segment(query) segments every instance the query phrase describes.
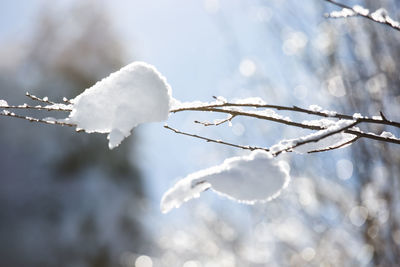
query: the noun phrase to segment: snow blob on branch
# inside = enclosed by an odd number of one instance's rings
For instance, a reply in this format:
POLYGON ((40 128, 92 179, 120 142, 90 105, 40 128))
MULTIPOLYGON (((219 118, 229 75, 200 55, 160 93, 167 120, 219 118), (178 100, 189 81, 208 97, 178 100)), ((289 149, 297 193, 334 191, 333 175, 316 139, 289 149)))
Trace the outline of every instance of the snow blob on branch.
POLYGON ((6 116, 23 119, 33 122, 38 122, 48 124, 76 127, 77 131, 84 131, 88 133, 108 133, 109 148, 112 149, 118 146, 124 139, 130 135, 133 128, 142 123, 163 121, 167 119, 173 100, 171 96, 171 89, 165 78, 152 65, 142 62, 133 62, 108 76, 95 84, 73 99, 70 100, 63 98, 64 103, 56 103, 50 100, 46 97, 41 98, 26 92, 26 96, 35 101, 38 101, 46 105, 39 105, 33 106, 25 104, 12 106, 8 104, 5 100, 0 100, 0 108, 9 109, 25 109, 70 112, 69 116, 64 119, 57 119, 48 117, 43 119, 21 116, 7 110, 0 112, 0 116, 6 116))
POLYGON ((336 2, 333 0, 324 0, 337 6, 343 9, 339 11, 333 11, 327 14, 326 13, 326 17, 331 18, 345 18, 349 17, 360 16, 381 24, 384 24, 396 30, 400 31, 400 22, 393 19, 389 16, 387 11, 383 8, 380 8, 374 12, 370 13, 370 11, 362 6, 356 5, 352 7, 346 5, 341 3, 336 2))
POLYGON ((140 62, 134 62, 113 73, 86 90, 75 98, 71 100, 72 106, 72 110, 67 121, 74 124, 88 133, 96 132, 101 133, 108 133, 109 148, 112 149, 119 145, 123 139, 129 136, 132 129, 141 123, 163 121, 167 119, 169 114, 171 95, 171 89, 165 78, 152 66, 146 63, 140 62))
POLYGON ((190 174, 186 177, 178 182, 170 189, 165 193, 161 201, 161 212, 166 213, 172 209, 180 207, 182 203, 194 198, 199 197, 201 192, 210 189, 219 194, 242 203, 251 204, 266 202, 278 196, 282 190, 287 186, 290 180, 288 165, 284 162, 275 160, 270 153, 258 150, 247 156, 228 158, 220 165, 216 166, 190 174))
POLYGON ((284 106, 267 103, 259 98, 251 98, 241 99, 230 102, 222 97, 214 97, 214 102, 181 102, 171 97, 171 89, 166 80, 153 66, 142 62, 134 62, 111 74, 71 100, 63 98, 63 104, 50 101, 47 96, 42 98, 26 93, 27 97, 34 101, 38 101, 42 105, 10 105, 4 100, 0 100, 0 115, 53 125, 69 126, 90 133, 108 133, 109 149, 117 147, 131 132, 134 127, 141 123, 167 120, 169 114, 192 111, 223 114, 224 118, 210 122, 194 121, 205 126, 218 126, 243 116, 313 131, 311 134, 287 140, 282 140, 269 148, 237 144, 184 132, 165 125, 164 127, 176 133, 220 144, 251 151, 250 155, 228 159, 221 165, 191 174, 179 182, 164 195, 161 204, 161 210, 166 213, 173 208, 178 207, 184 202, 199 196, 201 192, 210 189, 231 199, 250 204, 268 201, 277 196, 289 181, 289 171, 287 165, 272 158, 284 152, 314 153, 341 148, 351 144, 362 138, 397 144, 400 144, 400 139, 393 134, 385 131, 380 134, 361 131, 356 125, 361 124, 376 124, 400 129, 400 122, 389 120, 381 111, 379 116, 369 117, 356 113, 352 115, 341 114, 335 111, 325 110, 314 104, 307 109, 294 106, 284 106), (48 117, 43 119, 23 116, 9 110, 29 109, 39 111, 62 111, 70 114, 64 119, 60 120, 48 117), (277 113, 281 111, 320 117, 317 119, 299 122, 277 113))

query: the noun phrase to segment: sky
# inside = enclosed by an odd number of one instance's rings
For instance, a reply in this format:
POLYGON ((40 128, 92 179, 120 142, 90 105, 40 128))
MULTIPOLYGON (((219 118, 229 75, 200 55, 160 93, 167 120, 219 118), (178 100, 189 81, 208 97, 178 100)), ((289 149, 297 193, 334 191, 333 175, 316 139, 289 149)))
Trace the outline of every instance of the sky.
MULTIPOLYGON (((342 97, 335 83, 331 91, 321 78, 328 79, 340 78, 340 74, 322 73, 311 73, 325 67, 316 54, 306 54, 330 49, 326 29, 334 31, 338 40, 343 40, 340 29, 348 20, 327 20, 322 14, 335 8, 319 0, 306 1, 286 0, 196 0, 192 1, 178 0, 159 1, 153 0, 109 1, 103 0, 94 2, 104 6, 128 54, 125 64, 136 60, 145 61, 155 66, 167 79, 172 88, 173 97, 182 101, 211 101, 213 96, 223 96, 229 99, 258 96, 270 103, 288 106, 295 105, 306 107, 312 104, 317 104, 325 109, 339 110, 335 104, 339 103, 342 97), (334 25, 334 27, 324 27, 324 23, 334 25)), ((276 201, 263 206, 245 206, 213 194, 207 190, 200 198, 184 205, 166 215, 161 215, 159 204, 163 194, 180 179, 195 171, 221 164, 225 158, 248 154, 244 151, 178 135, 163 128, 164 122, 138 126, 134 131, 137 139, 131 145, 128 138, 121 146, 135 145, 130 159, 139 165, 150 197, 149 214, 157 218, 146 221, 146 227, 151 227, 155 236, 159 234, 160 224, 173 221, 172 226, 181 230, 185 224, 196 223, 192 203, 209 205, 213 211, 229 214, 240 227, 247 227, 251 234, 250 239, 258 237, 252 226, 274 219, 266 210, 276 208, 276 201)), ((345 194, 337 194, 333 185, 345 185, 346 189, 357 189, 357 180, 353 174, 358 166, 348 148, 309 156, 286 153, 278 159, 290 159, 296 168, 291 169, 292 181, 287 190, 281 194, 284 211, 295 218, 299 207, 310 195, 304 194, 305 198, 297 201, 296 186, 305 181, 320 183, 328 186, 325 193, 339 199, 345 194), (293 200, 296 204, 288 208, 284 202, 293 200)), ((221 138, 235 143, 262 146, 271 146, 282 138, 294 138, 305 131, 289 131, 272 123, 257 123, 253 120, 235 119, 232 126, 206 127, 193 123, 194 119, 212 121, 220 116, 190 112, 182 114, 171 114, 167 122, 172 127, 217 139, 221 138)), ((18 41, 28 40, 43 8, 61 10, 80 0, 51 1, 47 0, 16 0, 0 2, 0 48, 18 41)), ((329 222, 343 219, 344 224, 349 222, 346 214, 342 214, 328 202, 318 213, 329 222)), ((287 232, 302 235, 296 228, 287 232)), ((339 53, 338 58, 347 56, 339 53)))
MULTIPOLYGON (((248 2, 239 0, 226 1, 220 0, 186 1, 181 0, 159 1, 154 0, 142 1, 138 0, 130 1, 118 0, 114 1, 99 1, 105 8, 128 52, 127 64, 134 60, 145 61, 155 66, 166 77, 172 88, 173 96, 181 101, 211 101, 214 95, 234 98, 260 96, 266 100, 289 105, 298 100, 290 93, 292 88, 303 88, 298 95, 307 95, 307 88, 316 84, 296 63, 295 53, 304 48, 290 45, 291 38, 297 38, 296 42, 307 46, 309 33, 302 33, 303 26, 290 21, 285 21, 284 28, 278 30, 274 24, 280 22, 279 5, 285 5, 285 1, 272 0, 266 5, 259 1, 248 2), (289 73, 291 78, 287 79, 289 73)), ((132 160, 139 161, 149 185, 149 192, 153 197, 155 207, 163 193, 179 179, 194 171, 219 164, 227 157, 244 153, 243 152, 177 135, 163 128, 163 122, 138 127, 139 139, 139 156, 132 153, 132 160)), ((9 40, 21 40, 28 39, 42 8, 50 5, 55 10, 64 8, 76 2, 66 0, 54 2, 41 0, 29 1, 3 1, 1 5, 0 28, 0 42, 5 43, 9 40)), ((271 143, 250 132, 246 123, 234 122, 232 127, 221 127, 217 129, 206 129, 192 123, 196 119, 208 119, 202 114, 170 115, 168 123, 173 127, 200 133, 208 136, 225 137, 232 139, 239 138, 240 142, 271 143)), ((274 129, 263 127, 267 133, 277 133, 274 129)), ((304 23, 314 20, 311 16, 305 19, 304 23)))

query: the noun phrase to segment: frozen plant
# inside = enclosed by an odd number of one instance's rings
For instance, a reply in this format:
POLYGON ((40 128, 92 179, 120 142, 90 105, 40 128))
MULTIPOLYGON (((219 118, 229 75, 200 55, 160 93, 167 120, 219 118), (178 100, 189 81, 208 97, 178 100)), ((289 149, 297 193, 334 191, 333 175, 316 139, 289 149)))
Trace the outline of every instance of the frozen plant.
POLYGON ((106 133, 110 149, 117 147, 131 132, 138 124, 167 120, 169 115, 179 112, 192 111, 220 113, 227 115, 226 118, 212 122, 194 122, 207 126, 215 126, 230 122, 235 118, 241 116, 270 121, 290 126, 312 130, 314 133, 296 138, 281 141, 269 148, 235 144, 181 131, 167 125, 163 127, 176 133, 212 142, 252 151, 248 156, 227 159, 223 164, 191 174, 180 181, 164 195, 161 204, 162 211, 166 212, 199 195, 203 191, 209 189, 229 198, 248 204, 268 201, 278 196, 282 189, 286 187, 289 181, 289 171, 285 164, 273 158, 284 152, 311 153, 337 149, 351 144, 362 138, 377 140, 390 143, 400 144, 400 140, 391 133, 378 134, 362 131, 356 126, 362 123, 379 124, 400 128, 400 123, 389 120, 382 114, 370 118, 359 114, 350 116, 333 111, 328 111, 314 105, 307 109, 295 106, 289 107, 268 104, 259 98, 242 99, 230 102, 222 97, 217 97, 211 102, 196 102, 183 103, 173 98, 171 89, 165 78, 151 65, 141 62, 133 62, 95 84, 73 99, 63 99, 64 103, 51 102, 47 97, 42 98, 26 93, 29 98, 42 103, 42 105, 10 105, 4 100, 0 100, 0 115, 48 124, 75 127, 77 131, 106 133), (43 119, 21 116, 9 110, 28 109, 54 111, 63 111, 70 114, 64 119, 45 118, 43 119), (282 110, 322 117, 320 120, 297 122, 276 112, 282 110))
MULTIPOLYGON (((165 121, 175 113, 191 111, 222 114, 227 117, 212 122, 196 121, 194 122, 205 126, 216 126, 228 123, 238 117, 248 117, 314 131, 310 134, 289 139, 283 139, 269 147, 263 147, 233 143, 179 130, 167 125, 163 127, 175 133, 211 142, 251 151, 248 155, 227 159, 220 165, 188 175, 165 193, 161 203, 162 212, 166 212, 199 195, 203 191, 210 189, 226 197, 248 204, 268 201, 278 196, 282 189, 286 187, 290 179, 288 165, 274 158, 285 152, 313 153, 342 148, 354 143, 361 138, 396 144, 400 144, 400 138, 387 131, 377 133, 362 131, 358 126, 362 124, 375 124, 400 128, 400 123, 386 118, 382 112, 377 116, 368 117, 358 113, 351 115, 342 114, 336 111, 329 111, 315 105, 305 108, 269 104, 257 97, 229 101, 223 97, 214 97, 213 102, 182 102, 173 98, 171 88, 166 79, 154 66, 143 62, 133 62, 98 82, 73 99, 63 98, 63 103, 57 103, 45 97, 41 98, 27 93, 28 97, 34 101, 39 101, 41 105, 11 105, 6 101, 0 99, 0 116, 17 118, 40 123, 73 127, 78 131, 103 133, 107 134, 109 148, 113 149, 119 146, 124 139, 130 135, 133 128, 142 123, 165 121), (19 115, 13 111, 23 109, 67 112, 68 116, 62 119, 56 119, 51 117, 37 118, 19 115), (299 122, 276 113, 280 111, 316 116, 321 119, 299 122)), ((344 9, 330 13, 327 17, 340 18, 352 16, 359 16, 367 18, 375 22, 387 25, 396 30, 400 30, 400 24, 389 17, 384 9, 380 9, 372 13, 360 6, 349 7, 331 0, 324 0, 344 9)))
POLYGON ((337 6, 343 9, 339 11, 334 11, 327 14, 326 13, 326 17, 331 18, 344 18, 351 17, 360 16, 375 22, 386 25, 400 32, 400 23, 389 16, 387 11, 383 8, 380 8, 374 12, 370 13, 370 11, 362 6, 356 5, 352 7, 332 0, 324 0, 337 6))

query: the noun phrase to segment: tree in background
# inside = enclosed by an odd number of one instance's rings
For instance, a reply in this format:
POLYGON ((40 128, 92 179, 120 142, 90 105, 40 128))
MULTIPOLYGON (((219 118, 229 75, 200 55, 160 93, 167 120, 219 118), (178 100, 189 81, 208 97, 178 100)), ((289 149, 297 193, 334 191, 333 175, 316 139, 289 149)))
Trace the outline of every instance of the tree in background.
MULTIPOLYGON (((144 235, 138 214, 143 212, 143 196, 141 176, 137 168, 130 159, 133 155, 132 146, 125 146, 113 151, 103 151, 104 140, 98 136, 85 136, 68 133, 61 129, 55 129, 51 133, 48 128, 34 127, 27 131, 11 121, 0 121, 1 127, 10 131, 1 131, 0 145, 2 152, 0 165, 1 173, 0 232, 2 237, 0 243, 0 263, 5 266, 115 266, 119 261, 119 256, 124 250, 139 251, 144 247, 144 235)), ((54 96, 62 92, 67 96, 76 95, 108 73, 120 68, 125 59, 125 52, 104 10, 97 4, 84 3, 61 12, 56 9, 43 9, 40 20, 32 37, 27 43, 23 43, 15 52, 20 54, 20 60, 13 69, 6 65, 0 74, 2 86, 15 88, 9 97, 13 99, 28 87, 36 94, 54 96)))
MULTIPOLYGON (((323 266, 371 265, 391 266, 395 264, 399 253, 397 248, 400 241, 397 213, 398 207, 398 183, 395 178, 398 173, 398 157, 395 148, 369 140, 352 146, 354 157, 350 159, 344 152, 331 152, 327 155, 313 155, 289 158, 293 180, 290 188, 281 197, 266 205, 254 206, 249 213, 254 219, 251 231, 233 230, 228 219, 224 219, 222 212, 217 215, 205 209, 195 212, 199 217, 194 225, 175 231, 168 230, 157 240, 161 251, 149 251, 155 255, 155 263, 166 266, 180 264, 191 266, 266 266, 264 264, 302 266, 310 265, 323 266), (348 159, 337 159, 344 156, 348 159)), ((361 22, 357 20, 353 31, 344 20, 340 28, 332 22, 323 21, 317 34, 308 28, 310 24, 302 29, 308 33, 301 32, 297 29, 288 29, 286 21, 273 29, 281 34, 283 44, 282 49, 286 55, 296 57, 295 62, 316 75, 307 73, 319 83, 307 101, 315 101, 314 94, 326 100, 322 104, 349 114, 357 112, 369 115, 381 114, 380 118, 371 120, 383 122, 379 126, 368 124, 362 125, 364 133, 375 132, 382 138, 388 138, 378 134, 384 130, 393 131, 384 116, 398 120, 393 99, 398 99, 398 91, 386 89, 397 84, 394 43, 398 37, 384 35, 390 32, 372 30, 376 25, 365 26, 365 31, 360 29, 361 22), (350 28, 350 34, 345 32, 350 28)), ((221 98, 216 98, 216 107, 196 106, 185 110, 211 111, 230 114, 228 118, 214 122, 198 122, 206 126, 219 125, 240 119, 243 114, 250 117, 271 116, 275 121, 285 119, 270 112, 266 114, 244 113, 228 106, 241 107, 239 103, 230 103, 221 98)), ((295 10, 303 10, 291 2, 278 11, 283 18, 293 16, 295 10)), ((254 73, 255 63, 250 60, 243 63, 243 75, 250 76, 254 73)), ((132 265, 132 254, 123 254, 122 265, 132 265)), ((222 143, 218 140, 191 134, 186 134, 209 142, 222 143)), ((304 95, 304 89, 296 87, 293 94, 296 97, 304 95)), ((227 145, 252 150, 259 147, 240 146, 231 143, 227 145)), ((195 180, 195 186, 202 186, 210 180, 195 180)), ((263 129, 260 125, 252 122, 250 129, 263 129)), ((316 115, 317 110, 309 108, 305 113, 316 115)), ((253 79, 252 86, 257 86, 264 82, 253 79)), ((348 115, 349 120, 358 120, 359 116, 348 115)), ((313 9, 310 13, 321 15, 320 10, 313 9)), ((297 24, 303 23, 303 16, 298 19, 297 24)), ((300 111, 290 107, 286 111, 300 111)), ((246 224, 241 221, 238 229, 246 224)), ((279 111, 286 107, 276 106, 279 111)), ((285 135, 294 133, 285 130, 285 135)), ((250 103, 251 108, 258 104, 250 103)), ((72 159, 79 157, 75 154, 72 159)))
MULTIPOLYGON (((332 92, 339 108, 348 112, 357 111, 364 114, 373 114, 377 113, 390 114, 391 118, 396 120, 400 118, 399 108, 400 100, 400 90, 398 73, 400 56, 398 46, 400 39, 399 31, 366 20, 354 18, 340 23, 331 22, 329 27, 321 28, 321 32, 329 32, 328 38, 330 38, 332 46, 324 61, 324 67, 320 77, 325 80, 325 89, 332 92), (331 88, 336 85, 336 89, 331 88)), ((400 160, 398 148, 384 143, 375 142, 371 143, 363 141, 356 146, 351 146, 352 161, 354 162, 355 192, 358 207, 362 207, 361 216, 366 222, 359 225, 360 233, 373 252, 372 264, 376 266, 393 266, 400 257, 399 243, 400 239, 400 195, 399 170, 400 160)), ((389 11, 390 15, 395 15, 399 7, 398 1, 375 1, 365 0, 363 6, 372 11, 384 8, 389 11)), ((366 131, 389 131, 393 128, 374 125, 366 131)))

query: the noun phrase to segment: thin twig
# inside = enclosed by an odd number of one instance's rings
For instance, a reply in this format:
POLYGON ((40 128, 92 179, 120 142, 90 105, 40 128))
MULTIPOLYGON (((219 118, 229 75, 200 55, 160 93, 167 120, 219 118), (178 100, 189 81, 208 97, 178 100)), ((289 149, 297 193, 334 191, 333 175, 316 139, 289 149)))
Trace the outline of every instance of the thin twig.
MULTIPOLYGON (((288 106, 275 105, 263 104, 254 104, 246 103, 242 104, 226 102, 227 103, 214 104, 198 106, 186 107, 173 109, 169 112, 174 113, 185 111, 208 111, 215 112, 226 113, 237 116, 246 116, 253 117, 261 119, 269 120, 294 126, 299 126, 294 123, 287 120, 282 121, 274 119, 268 119, 274 117, 268 116, 258 115, 251 112, 245 111, 241 111, 230 109, 225 108, 228 107, 241 107, 264 108, 269 108, 279 110, 290 111, 323 117, 328 118, 334 118, 341 119, 354 120, 354 117, 351 115, 341 114, 336 112, 322 111, 316 111, 295 106, 290 107, 288 106)), ((357 118, 360 122, 367 123, 380 124, 392 126, 400 128, 400 122, 397 122, 383 118, 381 115, 382 119, 378 119, 366 117, 357 118)), ((302 124, 303 128, 314 130, 319 130, 324 129, 313 126, 309 127, 307 124, 302 124)))
POLYGON ((200 139, 204 140, 207 142, 211 142, 219 144, 221 144, 234 147, 252 151, 257 150, 263 150, 268 152, 269 150, 268 148, 252 146, 244 146, 231 143, 220 140, 213 139, 201 136, 194 134, 189 133, 178 130, 167 125, 164 125, 164 129, 165 128, 174 132, 178 134, 184 135, 200 139))
MULTIPOLYGON (((295 148, 305 144, 317 142, 324 139, 328 137, 339 133, 344 132, 348 129, 349 129, 355 126, 359 122, 355 121, 354 122, 338 129, 333 131, 330 131, 324 130, 327 131, 326 133, 316 137, 305 140, 295 142, 293 145, 286 147, 277 151, 274 151, 273 154, 274 156, 278 156, 280 153, 285 152, 291 151, 295 148)), ((331 149, 335 149, 335 147, 331 149)))
POLYGON ((25 116, 18 115, 12 112, 9 112, 4 110, 3 112, 0 112, 0 116, 4 116, 22 119, 30 122, 45 123, 43 124, 58 125, 72 127, 76 127, 77 125, 75 124, 57 121, 58 120, 47 120, 41 119, 25 116))
POLYGON ((308 153, 315 153, 324 152, 340 148, 344 147, 353 143, 357 141, 360 137, 356 136, 356 137, 350 140, 349 141, 336 146, 331 146, 323 149, 319 149, 306 152, 308 153))
POLYGON ((64 103, 68 104, 72 104, 72 101, 71 100, 66 98, 67 97, 63 97, 63 99, 62 99, 64 103))
MULTIPOLYGON (((229 114, 233 116, 244 116, 251 117, 259 119, 272 121, 288 125, 307 129, 314 130, 320 130, 325 129, 320 126, 308 125, 301 123, 294 122, 290 120, 278 117, 264 115, 240 110, 235 110, 223 108, 207 107, 196 107, 192 109, 185 108, 184 110, 178 110, 181 111, 187 110, 198 111, 204 111, 222 113, 229 114)), ((173 112, 179 112, 177 111, 170 111, 173 112)))
POLYGON ((0 109, 30 109, 37 110, 56 111, 61 111, 70 112, 73 110, 71 109, 58 107, 44 106, 36 105, 38 106, 32 106, 25 104, 21 105, 14 106, 16 105, 14 105, 0 106, 0 109))
POLYGON ((40 98, 36 96, 31 94, 28 92, 27 91, 25 95, 33 100, 48 104, 52 105, 56 104, 56 103, 49 100, 48 101, 48 97, 40 98))
POLYGON ((376 20, 370 13, 366 14, 364 14, 357 12, 354 8, 344 4, 331 0, 323 0, 325 1, 342 8, 348 9, 354 12, 354 16, 360 16, 373 21, 390 27, 395 30, 400 31, 400 27, 399 25, 395 25, 388 20, 388 17, 391 21, 390 17, 385 16, 384 19, 385 19, 384 21, 376 20))
POLYGON ((349 129, 343 132, 347 133, 352 134, 357 136, 361 138, 365 138, 374 140, 379 141, 396 144, 400 144, 400 139, 395 138, 385 137, 371 133, 367 133, 357 130, 351 129, 349 129))
MULTIPOLYGON (((326 127, 317 125, 311 125, 304 123, 293 122, 293 121, 277 116, 269 116, 247 111, 228 108, 231 107, 244 107, 263 108, 267 107, 279 110, 284 110, 308 114, 323 117, 327 117, 352 120, 354 123, 352 127, 361 123, 366 123, 381 124, 400 128, 400 123, 389 120, 384 116, 380 119, 364 117, 356 117, 348 115, 332 112, 317 111, 296 107, 298 106, 289 107, 276 105, 256 104, 245 103, 243 104, 224 102, 220 103, 198 106, 186 107, 174 109, 169 112, 173 113, 185 111, 205 111, 229 114, 232 116, 244 116, 271 121, 283 124, 311 130, 326 130, 326 127)), ((366 133, 350 127, 341 130, 342 132, 355 135, 359 138, 364 138, 396 144, 400 144, 400 140, 396 138, 383 137, 372 133, 366 133)))
POLYGON ((204 122, 195 120, 194 122, 200 124, 202 124, 204 126, 217 126, 223 124, 223 123, 232 121, 232 120, 235 116, 236 115, 231 115, 229 116, 225 119, 214 121, 213 123, 209 122, 204 122))

